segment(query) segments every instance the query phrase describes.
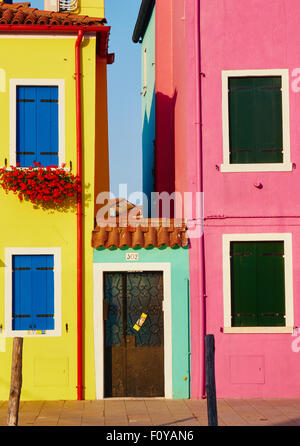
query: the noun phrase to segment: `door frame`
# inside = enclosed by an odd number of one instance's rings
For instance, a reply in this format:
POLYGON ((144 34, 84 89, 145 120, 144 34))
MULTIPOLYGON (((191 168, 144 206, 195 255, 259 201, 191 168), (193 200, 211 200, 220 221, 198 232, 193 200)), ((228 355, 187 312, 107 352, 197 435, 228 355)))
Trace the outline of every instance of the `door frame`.
POLYGON ((94 263, 94 341, 95 363, 96 395, 96 399, 104 399, 104 331, 103 308, 104 293, 103 280, 105 272, 110 272, 159 271, 163 273, 163 287, 164 335, 164 382, 165 398, 172 398, 172 316, 171 312, 172 308, 171 301, 171 267, 170 263, 137 263, 135 262, 131 264, 121 263, 94 263))

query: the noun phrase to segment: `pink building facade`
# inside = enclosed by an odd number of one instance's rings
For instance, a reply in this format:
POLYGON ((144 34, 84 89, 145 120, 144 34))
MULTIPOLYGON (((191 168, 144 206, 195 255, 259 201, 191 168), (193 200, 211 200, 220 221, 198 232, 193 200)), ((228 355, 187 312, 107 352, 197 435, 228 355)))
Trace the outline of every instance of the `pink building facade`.
MULTIPOLYGON (((216 374, 217 398, 299 398, 300 394, 298 371, 300 367, 300 338, 296 328, 300 326, 300 229, 300 152, 298 148, 300 141, 300 85, 299 32, 300 8, 297 0, 249 0, 246 5, 238 0, 156 0, 156 186, 158 191, 204 192, 203 237, 190 237, 191 379, 191 398, 202 398, 205 394, 204 335, 214 333, 216 346, 216 374), (249 83, 256 86, 250 91, 249 83)), ((202 227, 196 214, 190 224, 202 227)))

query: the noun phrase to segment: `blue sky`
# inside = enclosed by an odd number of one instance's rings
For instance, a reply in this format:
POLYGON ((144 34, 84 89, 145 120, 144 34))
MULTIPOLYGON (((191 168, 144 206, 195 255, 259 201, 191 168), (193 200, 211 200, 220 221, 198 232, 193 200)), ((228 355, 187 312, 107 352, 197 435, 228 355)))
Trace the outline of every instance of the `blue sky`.
MULTIPOLYGON (((105 0, 106 19, 111 27, 111 32, 109 46, 109 52, 115 53, 115 63, 108 66, 108 108, 109 130, 110 164, 110 187, 115 196, 119 196, 119 184, 128 184, 128 193, 142 190, 141 168, 142 164, 141 141, 141 118, 140 53, 141 49, 140 44, 134 44, 131 39, 141 2, 140 0, 105 0)), ((29 0, 32 6, 43 10, 44 0, 29 0)), ((17 3, 22 0, 14 0, 13 3, 17 3)))
MULTIPOLYGON (((39 9, 43 9, 44 5, 44 0, 27 0, 31 3, 31 7, 37 8, 39 9)), ((19 3, 22 1, 20 0, 13 0, 13 3, 19 3)))
POLYGON ((128 193, 142 190, 142 159, 141 146, 142 142, 141 133, 141 80, 140 56, 141 48, 140 44, 134 44, 131 39, 138 14, 141 0, 106 0, 106 16, 108 23, 111 27, 111 33, 109 45, 109 51, 115 53, 115 62, 108 67, 108 106, 109 128, 110 162, 110 173, 111 191, 118 197, 118 185, 124 183, 128 184, 128 193))

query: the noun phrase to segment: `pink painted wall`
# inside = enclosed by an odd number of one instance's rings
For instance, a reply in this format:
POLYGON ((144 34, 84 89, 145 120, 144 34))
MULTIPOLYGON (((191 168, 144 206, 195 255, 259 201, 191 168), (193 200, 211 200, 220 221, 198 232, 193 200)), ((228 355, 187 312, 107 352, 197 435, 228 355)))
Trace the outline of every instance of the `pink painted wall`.
MULTIPOLYGON (((291 346, 295 338, 288 334, 225 334, 220 331, 223 323, 222 233, 273 232, 291 232, 293 237, 294 326, 300 326, 300 303, 298 297, 300 289, 300 218, 270 218, 258 219, 246 217, 300 216, 300 122, 300 93, 294 93, 290 88, 290 118, 291 162, 296 164, 291 172, 249 173, 222 173, 216 167, 223 162, 221 71, 232 69, 267 69, 272 68, 289 69, 291 85, 293 80, 292 71, 300 66, 299 50, 300 46, 299 24, 300 20, 300 8, 298 0, 248 0, 247 5, 239 0, 200 0, 201 71, 206 75, 201 80, 202 139, 205 207, 205 216, 222 215, 230 217, 240 216, 244 219, 208 220, 205 225, 206 309, 206 333, 214 333, 216 342, 216 377, 218 397, 300 397, 300 382, 298 378, 300 367, 300 353, 293 352, 291 346), (262 190, 253 187, 258 181, 263 184, 262 190)), ((171 150, 174 154, 174 177, 175 189, 182 192, 199 190, 199 162, 200 146, 197 142, 197 104, 196 85, 197 81, 196 60, 195 17, 196 0, 157 0, 156 71, 156 93, 172 98, 176 92, 176 100, 173 106, 174 126, 174 137, 171 150), (160 66, 163 66, 164 74, 160 75, 160 66)), ((192 239, 190 253, 191 339, 191 398, 201 398, 203 383, 203 350, 199 323, 201 316, 200 245, 200 239, 192 239)), ((162 169, 168 158, 168 141, 164 129, 164 116, 157 111, 157 149, 159 154, 157 167, 158 183, 162 169)), ((161 185, 167 184, 165 177, 161 185)))
POLYGON ((157 0, 156 5, 156 71, 155 75, 156 91, 156 190, 160 192, 165 191, 172 192, 176 190, 186 190, 185 175, 181 174, 182 168, 186 163, 186 151, 179 149, 186 146, 186 131, 187 127, 186 100, 187 68, 186 64, 185 13, 185 3, 181 0, 157 0), (176 22, 176 33, 174 28, 176 22))
POLYGON ((215 334, 216 350, 216 381, 218 397, 233 398, 300 398, 300 386, 298 376, 298 371, 300 367, 300 353, 292 351, 292 343, 296 342, 295 348, 300 347, 300 340, 290 334, 224 334, 220 330, 223 325, 223 297, 222 286, 223 280, 222 261, 222 233, 244 233, 291 232, 293 239, 293 255, 294 275, 293 279, 294 291, 294 324, 299 327, 300 319, 300 308, 298 297, 300 286, 299 268, 300 264, 300 218, 292 222, 286 219, 282 221, 275 219, 266 226, 265 219, 258 219, 255 223, 243 220, 229 221, 223 226, 223 222, 212 222, 205 229, 207 276, 207 332, 215 334))

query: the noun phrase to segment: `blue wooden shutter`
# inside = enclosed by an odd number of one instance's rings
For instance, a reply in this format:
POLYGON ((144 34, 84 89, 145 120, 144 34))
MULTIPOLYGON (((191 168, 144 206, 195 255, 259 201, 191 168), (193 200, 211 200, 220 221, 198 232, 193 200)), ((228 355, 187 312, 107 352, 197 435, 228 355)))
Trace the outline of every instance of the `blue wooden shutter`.
POLYGON ((13 330, 28 330, 32 329, 39 330, 47 330, 54 329, 54 260, 53 255, 15 255, 13 258, 13 318, 13 330))
POLYGON ((37 94, 37 137, 38 159, 41 164, 45 166, 54 165, 58 166, 59 161, 58 158, 59 145, 58 134, 58 87, 48 87, 38 87, 37 94))
POLYGON ((58 165, 59 161, 58 156, 59 147, 58 110, 58 86, 17 86, 17 161, 23 167, 33 166, 33 162, 40 162, 43 166, 58 165))
POLYGON ((12 261, 12 302, 12 330, 28 330, 32 325, 32 306, 30 289, 31 291, 31 256, 23 255, 14 255, 12 261))
POLYGON ((16 156, 17 162, 23 167, 33 166, 33 162, 37 160, 37 149, 36 126, 37 117, 36 96, 36 87, 27 87, 19 86, 17 89, 17 102, 16 106, 17 120, 17 130, 16 141, 17 145, 16 149, 17 151, 16 156))

